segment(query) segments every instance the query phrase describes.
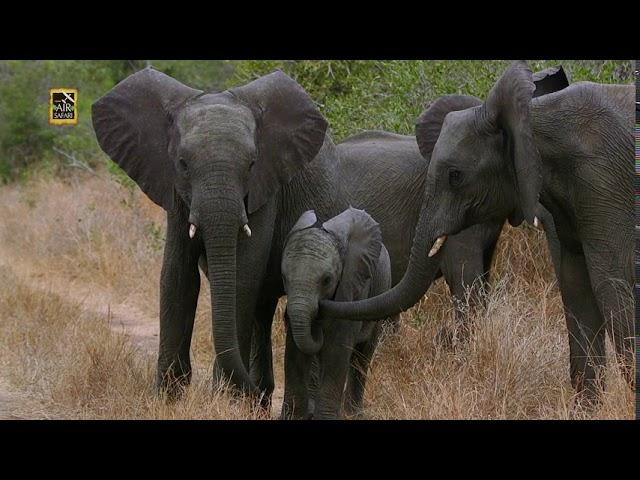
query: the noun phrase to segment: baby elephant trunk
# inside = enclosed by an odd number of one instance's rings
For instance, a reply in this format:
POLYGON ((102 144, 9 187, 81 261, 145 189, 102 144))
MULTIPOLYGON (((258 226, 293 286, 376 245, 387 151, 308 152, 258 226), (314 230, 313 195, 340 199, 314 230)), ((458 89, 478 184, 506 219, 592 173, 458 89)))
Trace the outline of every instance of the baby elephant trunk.
POLYGON ((287 313, 289 320, 289 325, 291 329, 295 343, 302 352, 308 355, 313 355, 318 353, 323 345, 323 335, 322 330, 316 321, 318 309, 317 301, 313 302, 301 298, 289 297, 287 307, 287 313))

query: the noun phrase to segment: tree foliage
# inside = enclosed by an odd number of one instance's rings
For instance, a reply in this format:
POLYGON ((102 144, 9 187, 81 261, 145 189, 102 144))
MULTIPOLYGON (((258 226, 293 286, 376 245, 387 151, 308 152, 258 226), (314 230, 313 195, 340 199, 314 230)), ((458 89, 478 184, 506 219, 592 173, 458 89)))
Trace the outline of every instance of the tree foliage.
MULTIPOLYGON (((59 173, 68 171, 69 159, 90 167, 105 163, 120 181, 129 181, 117 166, 111 162, 98 147, 90 120, 91 104, 117 83, 135 71, 151 65, 190 86, 207 91, 217 91, 247 82, 279 68, 297 80, 309 93, 327 118, 336 142, 365 129, 380 129, 413 135, 415 120, 427 104, 439 95, 461 93, 484 97, 507 65, 508 61, 437 61, 367 60, 289 61, 285 60, 233 61, 171 60, 62 61, 44 60, 40 61, 0 61, 0 183, 36 172, 48 171, 59 173), (79 125, 60 127, 48 125, 48 90, 52 87, 73 87, 79 89, 79 125)), ((564 66, 571 81, 587 80, 608 83, 632 83, 632 61, 572 61, 550 60, 529 62, 534 70, 560 64, 564 66)))

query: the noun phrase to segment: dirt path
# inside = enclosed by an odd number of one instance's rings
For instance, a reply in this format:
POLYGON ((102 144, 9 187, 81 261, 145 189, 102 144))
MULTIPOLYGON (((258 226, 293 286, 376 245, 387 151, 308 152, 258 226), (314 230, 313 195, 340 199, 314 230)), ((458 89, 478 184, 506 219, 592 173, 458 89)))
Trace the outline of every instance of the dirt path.
MULTIPOLYGON (((5 265, 30 289, 53 293, 71 302, 79 304, 85 311, 101 318, 106 318, 112 331, 125 335, 144 354, 156 357, 158 347, 159 323, 157 318, 150 316, 129 302, 117 298, 110 292, 94 284, 89 284, 50 271, 44 272, 40 271, 31 263, 6 251, 0 246, 0 266, 5 265)), ((24 395, 11 389, 0 376, 0 419, 23 418, 16 414, 19 403, 27 400, 24 395)), ((272 413, 274 417, 279 415, 284 393, 282 385, 277 385, 273 394, 272 413)), ((48 418, 44 415, 37 418, 48 418)))
POLYGON ((48 419, 59 418, 55 415, 49 414, 38 407, 37 403, 24 394, 11 387, 7 382, 0 378, 0 420, 25 420, 48 419))

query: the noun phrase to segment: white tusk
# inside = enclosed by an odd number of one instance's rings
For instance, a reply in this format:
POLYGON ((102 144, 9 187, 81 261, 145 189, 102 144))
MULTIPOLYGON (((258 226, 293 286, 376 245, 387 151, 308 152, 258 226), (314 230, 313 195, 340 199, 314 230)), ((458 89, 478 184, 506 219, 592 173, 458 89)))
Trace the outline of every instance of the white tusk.
POLYGON ((428 255, 430 257, 434 256, 440 249, 444 244, 447 239, 447 238, 448 237, 445 235, 438 237, 434 243, 428 255))
POLYGON ((196 227, 194 224, 190 224, 189 231, 189 236, 192 240, 194 238, 196 231, 196 227))
POLYGON ((540 223, 538 218, 539 217, 535 216, 533 222, 533 224, 535 228, 539 228, 540 223))
POLYGON ((247 223, 243 226, 243 230, 245 234, 250 238, 252 233, 250 228, 247 223))

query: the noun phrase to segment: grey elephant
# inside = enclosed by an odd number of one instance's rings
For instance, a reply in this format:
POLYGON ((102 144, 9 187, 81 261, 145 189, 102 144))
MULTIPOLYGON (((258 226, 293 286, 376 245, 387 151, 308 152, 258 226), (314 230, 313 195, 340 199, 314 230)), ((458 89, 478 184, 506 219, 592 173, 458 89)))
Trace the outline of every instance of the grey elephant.
POLYGON ((302 87, 284 73, 277 71, 242 86, 218 93, 207 93, 191 88, 152 68, 147 68, 128 77, 93 104, 92 121, 100 147, 140 186, 144 194, 167 211, 167 234, 160 284, 160 337, 157 376, 157 389, 176 395, 191 379, 190 346, 200 283, 199 262, 210 281, 216 377, 227 378, 242 391, 262 399, 262 405, 267 407, 274 386, 271 353, 271 326, 278 299, 283 293, 280 264, 285 238, 300 215, 313 207, 322 218, 329 218, 346 209, 335 173, 335 151, 330 138, 325 135, 327 123, 302 87))
MULTIPOLYGON (((366 131, 348 138, 335 146, 340 158, 338 166, 341 177, 350 184, 345 193, 350 204, 369 213, 380 223, 384 243, 391 257, 393 286, 400 281, 408 265, 413 237, 420 213, 431 155, 428 151, 422 156, 415 136, 403 135, 381 131, 366 131)), ((443 276, 451 292, 455 311, 456 329, 443 328, 437 337, 448 346, 455 336, 462 341, 469 332, 468 317, 465 312, 467 303, 472 309, 483 304, 484 292, 488 290, 490 269, 496 246, 506 217, 497 216, 482 223, 473 225, 449 237, 440 257, 440 268, 435 278, 443 276)), ((563 67, 554 67, 535 73, 534 80, 536 87, 534 97, 548 94, 566 87, 568 83, 563 67)), ((462 110, 480 105, 482 100, 473 97, 459 96, 456 102, 449 102, 438 110, 426 134, 437 136, 446 115, 452 111, 462 110)))
POLYGON ((293 335, 288 335, 285 354, 285 391, 281 418, 306 418, 310 410, 313 419, 333 419, 342 417, 343 411, 351 415, 361 412, 368 368, 379 338, 383 322, 351 322, 317 321, 318 301, 329 298, 346 301, 367 298, 388 290, 392 286, 389 254, 383 244, 380 227, 367 212, 350 208, 321 224, 313 211, 305 212, 294 226, 285 245, 282 261, 282 275, 288 299, 286 313, 287 327, 293 335))
MULTIPOLYGON (((392 285, 398 284, 408 265, 414 231, 418 219, 430 159, 421 156, 415 136, 402 135, 381 131, 366 131, 353 136, 336 146, 340 155, 339 170, 342 178, 351 180, 346 193, 349 203, 368 212, 380 223, 384 244, 388 248, 391 259, 392 285)), ((468 316, 465 311, 466 299, 471 308, 481 306, 483 297, 480 293, 488 287, 491 262, 505 218, 473 226, 452 237, 443 250, 439 271, 435 278, 443 276, 451 291, 457 328, 451 329, 444 327, 437 336, 441 342, 450 345, 454 337, 462 340, 468 332, 468 316)), ((397 329, 398 315, 392 317, 393 326, 397 329)))
POLYGON ((598 374, 605 361, 605 332, 609 332, 627 379, 634 389, 633 256, 633 159, 634 91, 633 85, 603 85, 587 82, 575 83, 559 91, 534 98, 534 76, 524 60, 512 63, 493 87, 484 102, 473 107, 447 113, 440 124, 441 113, 462 100, 456 95, 440 97, 418 119, 416 129, 418 144, 424 156, 431 157, 421 210, 414 237, 408 268, 401 281, 391 290, 371 299, 349 303, 326 300, 321 303, 321 316, 330 318, 375 319, 407 309, 417 302, 435 276, 447 238, 472 225, 507 216, 516 224, 524 220, 534 224, 541 205, 549 213, 557 238, 554 256, 569 332, 571 383, 586 401, 593 400, 602 385, 598 374))

